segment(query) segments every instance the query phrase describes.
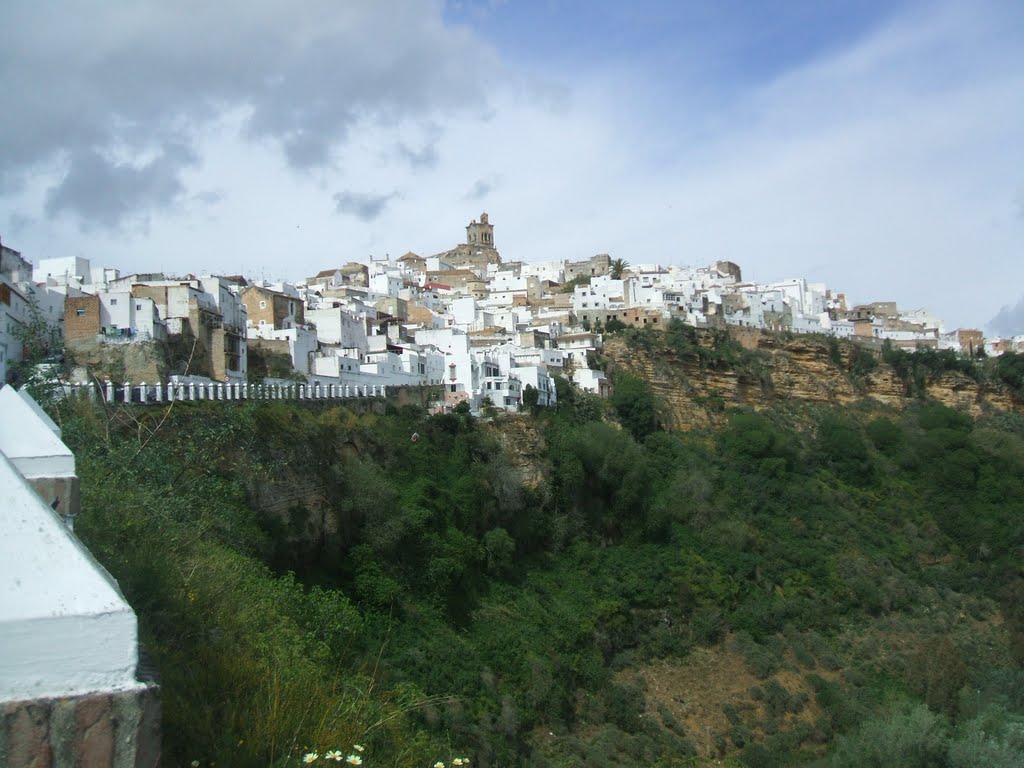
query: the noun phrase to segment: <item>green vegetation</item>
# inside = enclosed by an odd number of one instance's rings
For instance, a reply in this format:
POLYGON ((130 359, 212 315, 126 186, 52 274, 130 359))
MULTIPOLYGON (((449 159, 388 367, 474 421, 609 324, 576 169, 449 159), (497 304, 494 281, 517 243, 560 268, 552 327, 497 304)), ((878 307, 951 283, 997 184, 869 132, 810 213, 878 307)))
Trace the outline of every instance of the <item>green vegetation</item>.
POLYGON ((271 349, 264 345, 250 344, 248 348, 247 358, 247 378, 250 383, 261 383, 267 378, 282 379, 305 382, 306 378, 293 369, 291 357, 285 352, 271 349))
POLYGON ((588 275, 578 275, 572 279, 563 283, 560 289, 562 293, 573 293, 578 286, 589 285, 592 277, 588 275))
MULTIPOLYGON (((695 766, 725 755, 737 765, 931 766, 1020 765, 1024 759, 1024 418, 1001 412, 978 421, 922 399, 903 412, 799 407, 729 414, 721 430, 681 434, 658 429, 658 401, 645 381, 620 374, 610 403, 558 381, 559 409, 483 422, 465 412, 431 416, 411 407, 377 414, 283 402, 178 404, 165 410, 101 410, 89 403, 64 404, 58 413, 83 478, 79 533, 115 577, 140 615, 142 639, 162 674, 167 764, 295 765, 303 753, 365 744, 373 765, 424 766, 467 753, 478 766, 695 766), (525 472, 502 448, 529 439, 538 445, 525 472)), ((754 376, 762 360, 723 335, 704 342, 679 323, 664 335, 636 330, 638 340, 754 376)), ((1002 375, 1009 386, 1020 369, 1011 361, 1002 375)))
POLYGON ((51 322, 45 315, 33 288, 29 287, 26 296, 27 311, 25 321, 20 323, 11 323, 11 334, 21 346, 20 360, 9 365, 7 375, 10 381, 18 385, 28 383, 36 393, 45 398, 46 387, 34 380, 35 367, 41 364, 49 363, 52 371, 63 374, 62 334, 56 322, 51 322))

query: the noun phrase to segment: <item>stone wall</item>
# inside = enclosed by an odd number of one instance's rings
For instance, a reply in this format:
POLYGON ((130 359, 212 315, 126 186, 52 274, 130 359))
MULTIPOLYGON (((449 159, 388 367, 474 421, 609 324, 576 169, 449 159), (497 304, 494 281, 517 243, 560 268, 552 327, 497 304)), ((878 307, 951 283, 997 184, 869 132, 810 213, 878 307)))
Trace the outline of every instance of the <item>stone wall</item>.
POLYGON ((160 690, 154 685, 142 685, 137 689, 81 696, 0 703, 0 766, 11 768, 149 768, 160 765, 160 690))

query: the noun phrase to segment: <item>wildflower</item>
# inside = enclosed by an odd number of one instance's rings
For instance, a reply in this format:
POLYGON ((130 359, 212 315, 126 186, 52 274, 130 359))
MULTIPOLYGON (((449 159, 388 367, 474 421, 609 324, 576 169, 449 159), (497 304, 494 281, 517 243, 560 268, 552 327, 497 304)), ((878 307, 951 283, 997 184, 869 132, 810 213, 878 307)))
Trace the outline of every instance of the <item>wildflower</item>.
POLYGON ((445 764, 443 762, 439 761, 434 764, 433 768, 445 768, 445 764))
POLYGON ((326 760, 333 760, 337 762, 341 762, 344 759, 342 751, 339 750, 327 751, 324 756, 326 760))
POLYGON ((314 752, 309 752, 311 753, 306 753, 303 757, 303 762, 308 764, 316 761, 319 757, 318 753, 314 752))
POLYGON ((462 766, 463 762, 461 758, 454 758, 452 762, 453 767, 454 766, 462 766))
POLYGON ((362 759, 359 755, 355 754, 351 754, 347 756, 346 762, 351 765, 362 765, 362 759))
POLYGON ((362 745, 358 744, 354 744, 353 749, 357 752, 362 753, 365 749, 366 748, 362 745))

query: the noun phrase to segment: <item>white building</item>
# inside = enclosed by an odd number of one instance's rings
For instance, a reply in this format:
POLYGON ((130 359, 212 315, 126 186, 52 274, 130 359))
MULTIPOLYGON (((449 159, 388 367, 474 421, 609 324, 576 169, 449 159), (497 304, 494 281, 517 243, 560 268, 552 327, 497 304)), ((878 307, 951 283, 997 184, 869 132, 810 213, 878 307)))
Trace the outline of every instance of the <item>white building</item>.
POLYGON ((315 324, 318 340, 322 344, 333 345, 341 347, 366 351, 368 347, 366 321, 342 306, 327 307, 321 306, 320 308, 307 310, 305 314, 306 321, 315 324))
POLYGON ((622 279, 614 280, 608 275, 592 277, 589 284, 580 285, 575 288, 572 298, 572 306, 574 311, 589 309, 620 309, 626 307, 624 282, 622 279))
POLYGON ((28 302, 12 282, 0 274, 0 385, 7 380, 9 369, 22 360, 22 344, 19 334, 25 323, 28 312, 28 302))
POLYGON ((44 283, 51 282, 55 285, 63 285, 74 284, 83 285, 92 283, 92 271, 89 259, 81 257, 72 256, 41 259, 38 266, 33 269, 32 280, 36 283, 44 283))

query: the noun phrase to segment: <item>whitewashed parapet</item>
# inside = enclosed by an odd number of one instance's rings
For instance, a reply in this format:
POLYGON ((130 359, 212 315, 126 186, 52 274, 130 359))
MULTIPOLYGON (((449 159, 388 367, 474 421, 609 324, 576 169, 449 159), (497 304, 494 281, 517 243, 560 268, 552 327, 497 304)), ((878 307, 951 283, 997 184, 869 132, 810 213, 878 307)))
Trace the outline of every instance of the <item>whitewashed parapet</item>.
MULTIPOLYGON (((64 397, 101 399, 109 403, 133 403, 143 405, 155 405, 173 402, 217 402, 279 400, 310 402, 386 397, 390 388, 383 385, 350 385, 313 383, 309 384, 267 384, 195 382, 177 382, 135 383, 126 381, 119 384, 107 381, 100 384, 83 382, 60 385, 59 394, 64 397)), ((401 387, 392 386, 392 393, 401 387)))

